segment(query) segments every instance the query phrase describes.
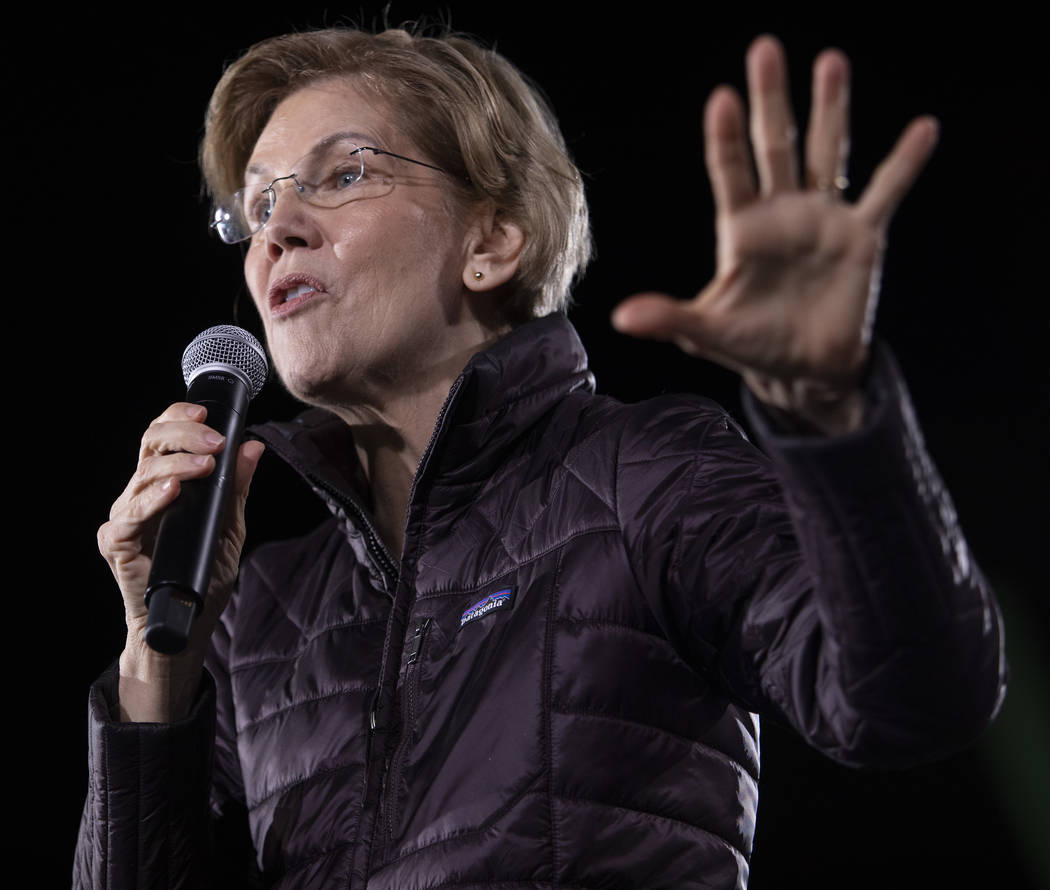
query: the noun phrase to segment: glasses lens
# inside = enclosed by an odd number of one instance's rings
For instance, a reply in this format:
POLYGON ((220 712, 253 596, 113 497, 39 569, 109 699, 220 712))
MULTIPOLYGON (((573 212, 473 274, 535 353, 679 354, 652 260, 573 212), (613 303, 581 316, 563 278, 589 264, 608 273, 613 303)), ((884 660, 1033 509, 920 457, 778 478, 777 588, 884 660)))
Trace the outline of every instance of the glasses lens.
POLYGON ((294 169, 300 193, 309 203, 324 207, 337 207, 352 199, 358 192, 350 190, 360 183, 363 177, 363 154, 355 143, 344 140, 338 140, 331 143, 322 144, 299 162, 294 169))
POLYGON ((232 244, 248 239, 264 225, 272 213, 273 201, 273 194, 271 190, 260 186, 253 186, 248 189, 243 189, 234 194, 228 203, 218 206, 214 211, 211 225, 217 232, 224 242, 232 244))
POLYGON ((391 178, 378 169, 365 180, 363 150, 347 139, 336 139, 322 143, 294 165, 290 174, 269 181, 263 180, 252 182, 235 194, 230 201, 215 209, 211 225, 225 243, 234 244, 248 239, 269 221, 277 199, 277 189, 283 188, 282 181, 290 183, 302 200, 314 206, 331 208, 338 207, 356 198, 368 197, 388 191, 391 186, 391 178))
POLYGON ((225 243, 232 244, 238 242, 249 236, 243 233, 244 226, 238 223, 238 215, 227 206, 218 206, 214 211, 211 226, 225 243))

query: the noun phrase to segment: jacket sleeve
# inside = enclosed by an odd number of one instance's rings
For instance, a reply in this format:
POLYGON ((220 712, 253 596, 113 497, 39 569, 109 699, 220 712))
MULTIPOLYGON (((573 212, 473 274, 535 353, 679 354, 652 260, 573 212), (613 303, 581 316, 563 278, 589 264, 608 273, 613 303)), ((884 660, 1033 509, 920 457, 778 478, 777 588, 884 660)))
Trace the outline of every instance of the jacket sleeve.
MULTIPOLYGON (((780 436, 754 403, 746 406, 769 457, 755 450, 726 416, 706 409, 681 422, 692 452, 679 439, 651 463, 630 459, 618 468, 618 502, 625 539, 639 582, 674 645, 735 703, 790 725, 812 745, 839 762, 854 766, 902 767, 935 759, 969 745, 992 720, 1006 692, 1001 620, 997 606, 961 535, 952 503, 927 454, 902 379, 886 347, 876 349, 867 382, 865 427, 838 438, 780 436)), ((623 448, 634 448, 628 431, 623 448)))
POLYGON ((214 686, 207 676, 193 709, 185 720, 175 724, 120 723, 117 711, 118 668, 115 664, 92 686, 89 695, 89 783, 74 862, 73 887, 93 890, 140 887, 174 888, 195 886, 195 868, 207 841, 209 773, 214 733, 214 686))
POLYGON ((243 810, 236 799, 228 797, 219 781, 225 767, 216 743, 216 682, 206 670, 198 698, 186 720, 173 724, 120 723, 117 708, 118 667, 114 665, 92 686, 89 695, 89 782, 74 861, 73 887, 95 890, 148 887, 157 890, 254 887, 255 874, 243 810))

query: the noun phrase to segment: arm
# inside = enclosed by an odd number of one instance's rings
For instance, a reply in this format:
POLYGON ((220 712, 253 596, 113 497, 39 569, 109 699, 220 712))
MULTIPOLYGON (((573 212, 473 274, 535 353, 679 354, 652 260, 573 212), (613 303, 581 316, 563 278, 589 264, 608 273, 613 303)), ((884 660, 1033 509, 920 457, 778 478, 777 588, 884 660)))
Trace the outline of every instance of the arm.
MULTIPOLYGON (((780 657, 761 654, 764 685, 783 721, 811 733, 810 741, 835 759, 851 765, 904 766, 945 756, 971 744, 995 717, 1005 694, 1006 673, 1001 616, 994 598, 962 535, 952 501, 927 453, 904 382, 887 347, 875 349, 864 393, 867 420, 855 433, 833 439, 777 433, 758 399, 745 399, 751 423, 772 456, 802 552, 805 574, 813 579, 813 617, 780 657)), ((755 668, 755 638, 771 642, 766 616, 741 629, 722 653, 724 676, 737 680, 755 668)))
POLYGON ((1005 680, 999 611, 959 532, 950 500, 926 454, 902 382, 887 351, 878 348, 864 393, 871 407, 862 428, 842 438, 790 437, 775 433, 754 404, 749 406, 773 461, 750 445, 724 414, 682 406, 659 420, 660 453, 651 454, 652 425, 627 429, 622 443, 617 498, 625 541, 641 589, 677 650, 732 701, 792 727, 809 743, 837 761, 854 766, 906 766, 934 759, 967 746, 989 723, 1001 702, 1005 680))
POLYGON ((804 176, 800 176, 783 49, 775 39, 762 36, 747 52, 750 144, 741 100, 731 88, 716 89, 705 108, 705 154, 716 205, 716 276, 693 300, 677 301, 659 293, 636 296, 616 309, 612 322, 625 333, 668 340, 740 373, 749 393, 752 417, 774 459, 772 472, 728 428, 708 427, 690 472, 691 500, 670 488, 677 526, 664 529, 658 516, 651 531, 672 550, 662 555, 638 535, 631 545, 648 568, 667 627, 684 629, 681 643, 698 663, 719 676, 729 695, 753 709, 778 714, 818 747, 845 763, 901 764, 934 757, 968 743, 993 715, 1004 691, 999 614, 957 528, 954 510, 924 449, 905 389, 889 355, 869 356, 889 219, 933 152, 939 130, 933 118, 918 118, 907 127, 854 206, 842 201, 848 147, 849 65, 842 52, 826 50, 814 64, 812 109, 805 142, 804 176), (771 412, 787 428, 812 435, 783 436, 767 418, 771 412))
MULTIPOLYGON (((124 598, 128 639, 118 664, 91 688, 89 707, 90 734, 89 787, 75 858, 74 885, 86 887, 199 887, 216 874, 209 852, 215 828, 245 821, 225 818, 230 807, 236 810, 236 795, 228 793, 235 781, 225 783, 222 806, 214 794, 209 808, 210 787, 229 771, 228 757, 212 756, 216 745, 216 676, 222 689, 226 678, 217 661, 211 675, 203 670, 204 656, 232 589, 244 534, 243 513, 249 482, 263 450, 259 443, 244 443, 238 456, 236 496, 220 546, 204 613, 196 620, 187 650, 179 656, 160 655, 144 644, 146 613, 144 598, 156 528, 162 511, 178 494, 181 481, 209 474, 223 442, 204 424, 205 412, 200 406, 179 403, 168 408, 144 434, 137 469, 98 534, 99 544, 124 598)), ((228 854, 225 834, 221 837, 222 861, 243 860, 228 854)))

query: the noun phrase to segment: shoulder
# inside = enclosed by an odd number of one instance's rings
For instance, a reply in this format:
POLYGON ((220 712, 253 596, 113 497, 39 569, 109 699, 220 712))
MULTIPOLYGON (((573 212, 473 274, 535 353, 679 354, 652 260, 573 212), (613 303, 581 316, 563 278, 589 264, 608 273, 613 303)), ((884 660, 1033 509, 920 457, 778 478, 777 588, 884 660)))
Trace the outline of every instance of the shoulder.
POLYGON ((622 467, 664 460, 677 460, 701 464, 738 461, 757 467, 768 467, 769 461, 749 440, 743 429, 721 405, 705 397, 687 394, 664 395, 636 403, 627 404, 608 397, 583 393, 570 395, 554 411, 543 434, 553 447, 560 446, 567 462, 593 463, 597 457, 605 467, 622 467))
POLYGON ((492 480, 494 489, 516 491, 518 508, 525 501, 519 493, 539 491, 541 504, 557 503, 565 515, 577 515, 587 506, 587 520, 593 525, 605 524, 625 530, 641 520, 647 528, 657 514, 673 525, 685 514, 700 516, 720 511, 734 512, 756 501, 767 504, 781 501, 781 488, 770 459, 749 442, 740 425, 716 402, 696 395, 666 395, 631 404, 589 393, 574 393, 564 398, 530 436, 530 444, 492 480))

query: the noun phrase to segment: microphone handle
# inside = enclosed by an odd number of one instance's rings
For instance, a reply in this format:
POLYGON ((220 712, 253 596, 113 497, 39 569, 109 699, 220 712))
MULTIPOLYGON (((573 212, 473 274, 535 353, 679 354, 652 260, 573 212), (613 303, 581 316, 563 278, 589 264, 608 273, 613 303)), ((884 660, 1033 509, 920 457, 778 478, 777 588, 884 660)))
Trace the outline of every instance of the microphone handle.
POLYGON ((176 655, 185 649, 193 621, 202 610, 209 585, 214 553, 233 488, 237 454, 243 433, 246 412, 250 395, 247 385, 239 375, 220 369, 213 369, 200 373, 187 388, 187 400, 207 407, 207 424, 226 438, 225 448, 216 455, 216 465, 208 477, 183 481, 178 496, 161 517, 145 598, 149 613, 145 634, 147 644, 157 652, 176 655))

